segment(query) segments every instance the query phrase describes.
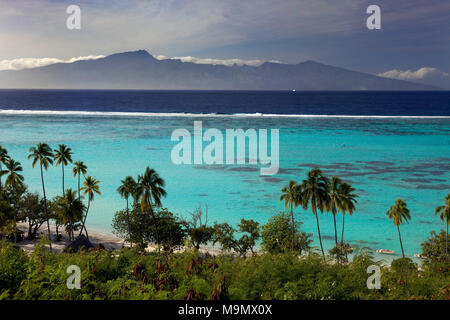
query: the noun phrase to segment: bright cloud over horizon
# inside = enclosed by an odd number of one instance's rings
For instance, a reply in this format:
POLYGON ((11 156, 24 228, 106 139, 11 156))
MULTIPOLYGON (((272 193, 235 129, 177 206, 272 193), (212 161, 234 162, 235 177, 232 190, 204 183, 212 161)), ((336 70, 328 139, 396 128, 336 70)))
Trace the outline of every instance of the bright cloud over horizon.
POLYGON ((441 71, 436 68, 423 67, 415 71, 409 70, 403 71, 395 69, 391 70, 378 74, 378 76, 395 79, 404 80, 420 80, 429 77, 448 77, 449 75, 448 73, 441 71))
POLYGON ((45 66, 57 63, 72 63, 77 61, 90 60, 94 60, 99 59, 105 57, 104 55, 91 55, 87 56, 74 57, 66 60, 55 58, 20 58, 8 60, 0 60, 0 71, 7 70, 18 70, 27 69, 45 66))
POLYGON ((434 67, 422 67, 416 70, 401 70, 395 69, 380 73, 377 75, 379 76, 387 78, 417 82, 426 84, 433 85, 440 88, 450 90, 450 77, 449 73, 440 70, 434 67))
POLYGON ((199 58, 190 56, 180 57, 168 57, 163 55, 159 55, 154 57, 159 60, 171 59, 174 60, 179 60, 183 62, 189 62, 197 64, 205 64, 220 65, 231 66, 236 65, 240 66, 245 65, 254 66, 258 66, 266 62, 279 63, 283 62, 276 60, 270 60, 268 61, 260 59, 254 59, 248 60, 236 58, 226 59, 204 58, 199 58))

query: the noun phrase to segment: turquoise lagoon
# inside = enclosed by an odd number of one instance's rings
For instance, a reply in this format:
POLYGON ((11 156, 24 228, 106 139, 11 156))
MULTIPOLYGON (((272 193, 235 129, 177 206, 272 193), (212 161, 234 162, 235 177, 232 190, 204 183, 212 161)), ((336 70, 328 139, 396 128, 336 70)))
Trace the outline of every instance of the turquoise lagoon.
MULTIPOLYGON (((241 218, 254 219, 263 224, 273 215, 285 209, 279 200, 281 188, 291 179, 301 181, 312 167, 320 167, 328 176, 337 175, 354 185, 359 195, 357 209, 352 217, 346 216, 345 239, 351 243, 369 247, 374 251, 380 248, 395 250, 397 258, 401 253, 396 229, 385 213, 397 198, 401 197, 407 202, 412 218, 411 223, 400 226, 406 254, 411 257, 420 251, 420 243, 424 241, 432 230, 438 231, 444 226, 434 214, 435 207, 442 204, 445 196, 450 192, 450 118, 309 117, 175 116, 141 116, 134 114, 59 114, 0 114, 0 144, 7 149, 12 157, 22 163, 26 182, 32 192, 41 192, 39 169, 31 167, 31 161, 27 160, 28 148, 42 140, 55 148, 61 143, 69 145, 74 151, 73 160, 82 160, 88 165, 88 173, 101 181, 101 196, 96 196, 91 208, 87 222, 89 228, 104 232, 112 232, 111 223, 115 211, 124 208, 125 202, 116 191, 121 179, 128 175, 136 176, 148 166, 155 168, 166 181, 167 196, 162 205, 185 219, 201 204, 208 205, 208 222, 228 222, 236 226, 241 218), (261 176, 259 167, 254 165, 174 165, 171 160, 171 150, 177 144, 170 139, 173 130, 184 127, 193 133, 193 120, 202 120, 204 129, 216 128, 224 132, 226 128, 279 129, 280 172, 272 176, 261 176)), ((61 167, 51 167, 45 174, 47 194, 51 197, 61 194, 61 167)), ((319 246, 314 216, 310 212, 297 207, 294 218, 303 222, 302 229, 313 234, 315 247, 319 246)), ((324 246, 328 249, 334 245, 333 217, 324 213, 319 217, 324 246)), ((66 187, 77 188, 70 165, 66 170, 66 187)), ((342 215, 337 216, 339 237, 342 223, 342 215)))

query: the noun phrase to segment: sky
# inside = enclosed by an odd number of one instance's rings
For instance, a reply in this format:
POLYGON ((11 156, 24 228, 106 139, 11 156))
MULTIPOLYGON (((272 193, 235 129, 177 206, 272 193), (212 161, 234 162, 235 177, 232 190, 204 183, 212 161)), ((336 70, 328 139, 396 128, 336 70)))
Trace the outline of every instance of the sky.
POLYGON ((434 84, 450 88, 450 0, 292 0, 150 0, 146 1, 126 0, 58 0, 0 0, 0 70, 27 68, 58 62, 68 62, 84 59, 93 59, 114 53, 144 49, 159 59, 175 57, 198 63, 242 63, 257 65, 265 61, 292 63, 310 60, 387 77, 434 84), (66 10, 73 3, 81 8, 81 30, 69 30, 66 26, 67 15, 66 10), (367 7, 374 4, 381 8, 381 30, 370 30, 366 27, 367 7))

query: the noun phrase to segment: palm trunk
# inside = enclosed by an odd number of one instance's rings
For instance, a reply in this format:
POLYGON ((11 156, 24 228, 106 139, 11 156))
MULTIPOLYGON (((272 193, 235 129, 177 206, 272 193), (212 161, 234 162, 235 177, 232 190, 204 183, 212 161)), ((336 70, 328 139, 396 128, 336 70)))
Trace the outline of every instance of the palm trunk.
POLYGON ((449 256, 448 247, 448 231, 449 227, 448 227, 449 225, 448 220, 447 218, 446 235, 446 257, 448 261, 449 256))
POLYGON ((80 199, 80 173, 78 173, 78 199, 80 199))
POLYGON ((89 240, 88 235, 87 229, 85 228, 85 224, 87 217, 90 205, 90 199, 88 199, 88 205, 85 216, 83 220, 83 222, 79 236, 81 236, 81 235, 83 231, 83 229, 85 230, 87 239, 89 240))
POLYGON ((64 165, 62 162, 62 194, 64 197, 64 190, 65 192, 64 183, 64 165))
POLYGON ((344 224, 345 214, 343 211, 343 222, 342 226, 341 241, 341 245, 343 245, 344 241, 344 237, 343 239, 344 233, 344 224))
POLYGON ((405 256, 402 243, 401 236, 399 228, 399 226, 397 226, 398 230, 399 237, 402 253, 404 259, 405 257, 405 256))
POLYGON ((133 242, 132 244, 131 233, 130 218, 129 209, 128 196, 126 199, 126 206, 128 222, 128 229, 130 240, 129 238, 130 242, 130 246, 132 249, 133 242))
POLYGON ((336 215, 337 214, 333 213, 334 223, 335 239, 335 244, 337 247, 337 236, 336 221, 336 215))
POLYGON ((47 203, 46 198, 45 187, 44 183, 43 174, 42 161, 40 160, 41 178, 42 185, 44 198, 44 211, 47 221, 48 236, 49 238, 50 249, 52 249, 51 238, 50 226, 49 222, 49 218, 47 208, 47 203))
POLYGON ((325 257, 322 243, 321 238, 319 223, 317 212, 317 210, 315 209, 313 209, 313 213, 316 217, 317 228, 318 230, 319 241, 321 249, 322 254, 324 259, 325 259, 325 257))
POLYGON ((291 205, 291 211, 292 227, 292 251, 294 251, 295 243, 295 239, 294 235, 295 225, 294 220, 293 209, 291 205))
POLYGON ((158 252, 159 250, 159 245, 160 243, 158 231, 156 220, 153 209, 150 203, 149 205, 149 209, 152 216, 152 218, 154 226, 155 235, 158 246, 158 252))

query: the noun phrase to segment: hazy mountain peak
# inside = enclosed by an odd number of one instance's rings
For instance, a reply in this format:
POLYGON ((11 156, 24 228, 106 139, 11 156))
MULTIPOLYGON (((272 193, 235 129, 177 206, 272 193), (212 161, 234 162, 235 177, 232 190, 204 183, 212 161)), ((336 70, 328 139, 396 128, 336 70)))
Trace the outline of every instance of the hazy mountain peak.
POLYGON ((112 54, 107 56, 106 58, 127 58, 132 59, 147 58, 151 58, 155 60, 156 60, 148 51, 144 50, 137 50, 135 51, 130 51, 112 54))

